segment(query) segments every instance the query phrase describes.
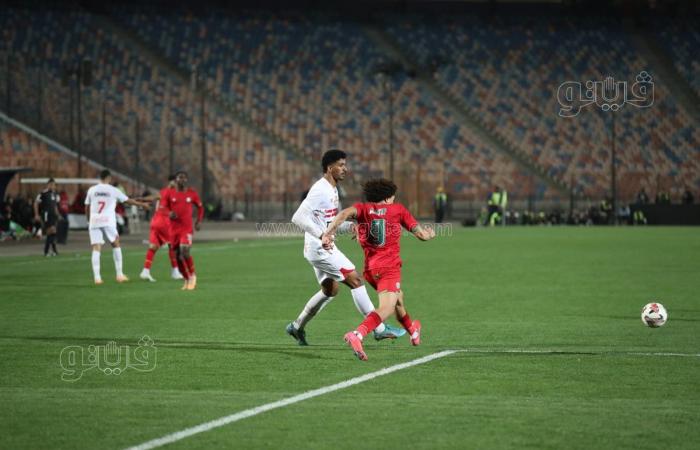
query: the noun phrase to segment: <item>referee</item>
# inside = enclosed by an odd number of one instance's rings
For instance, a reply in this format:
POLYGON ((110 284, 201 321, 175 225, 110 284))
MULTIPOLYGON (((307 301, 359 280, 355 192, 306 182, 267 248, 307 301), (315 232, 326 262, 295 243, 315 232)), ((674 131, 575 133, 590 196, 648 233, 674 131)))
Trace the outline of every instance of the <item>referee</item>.
POLYGON ((38 195, 34 204, 34 208, 35 220, 41 222, 42 226, 42 230, 45 235, 44 256, 57 256, 58 254, 56 247, 56 235, 57 229, 56 227, 59 217, 58 205, 59 201, 59 196, 56 191, 56 184, 54 179, 50 178, 45 189, 38 195), (52 252, 49 255, 49 247, 51 247, 52 252))

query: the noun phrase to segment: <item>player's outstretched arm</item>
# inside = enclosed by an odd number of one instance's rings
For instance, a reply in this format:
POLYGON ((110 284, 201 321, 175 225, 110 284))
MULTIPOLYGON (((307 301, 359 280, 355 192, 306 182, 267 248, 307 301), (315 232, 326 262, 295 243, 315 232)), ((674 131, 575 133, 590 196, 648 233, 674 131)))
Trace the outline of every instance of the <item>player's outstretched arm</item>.
POLYGON ((195 200, 194 206, 198 207, 197 208, 197 217, 194 226, 196 231, 200 231, 202 221, 204 216, 204 212, 205 212, 203 203, 199 197, 200 196, 196 195, 195 200))
POLYGON ((427 241, 435 237, 435 232, 433 228, 425 228, 420 225, 416 225, 411 231, 419 240, 423 241, 427 241))
POLYGON ((327 250, 331 248, 333 244, 334 236, 335 232, 344 222, 357 216, 357 210, 354 206, 345 209, 340 212, 328 226, 323 234, 321 238, 323 246, 327 250))
POLYGON ((147 196, 137 197, 133 199, 144 202, 150 202, 148 203, 161 199, 161 197, 159 193, 155 194, 152 194, 147 196))
POLYGON ((124 204, 133 205, 148 210, 150 209, 150 203, 144 201, 140 201, 135 199, 130 198, 123 202, 124 204))

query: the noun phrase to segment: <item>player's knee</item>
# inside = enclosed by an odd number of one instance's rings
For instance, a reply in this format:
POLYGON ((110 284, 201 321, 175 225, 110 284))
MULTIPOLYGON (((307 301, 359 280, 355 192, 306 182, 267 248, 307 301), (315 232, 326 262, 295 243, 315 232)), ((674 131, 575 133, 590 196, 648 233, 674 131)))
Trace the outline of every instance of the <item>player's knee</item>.
POLYGON ((325 279, 321 285, 323 293, 328 297, 335 297, 339 291, 339 287, 338 283, 334 280, 330 279, 325 279))
POLYGON ((362 286, 363 282, 361 278, 357 272, 353 271, 347 275, 344 281, 351 289, 354 289, 362 286))
POLYGON ((148 248, 151 250, 156 250, 160 247, 158 245, 151 243, 150 242, 148 248))

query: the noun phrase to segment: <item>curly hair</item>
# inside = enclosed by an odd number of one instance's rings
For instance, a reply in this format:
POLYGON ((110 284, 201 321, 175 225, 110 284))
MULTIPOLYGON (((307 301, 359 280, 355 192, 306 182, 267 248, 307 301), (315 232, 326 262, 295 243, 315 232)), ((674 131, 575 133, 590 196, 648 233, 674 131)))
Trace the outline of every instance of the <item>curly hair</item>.
POLYGON ((374 179, 366 181, 362 186, 363 192, 365 197, 368 202, 376 203, 387 199, 395 195, 397 190, 396 184, 390 180, 381 178, 379 179, 374 179))
POLYGON ((344 151, 337 149, 331 149, 324 153, 322 157, 322 168, 324 173, 326 172, 329 166, 341 159, 346 159, 347 155, 344 151))

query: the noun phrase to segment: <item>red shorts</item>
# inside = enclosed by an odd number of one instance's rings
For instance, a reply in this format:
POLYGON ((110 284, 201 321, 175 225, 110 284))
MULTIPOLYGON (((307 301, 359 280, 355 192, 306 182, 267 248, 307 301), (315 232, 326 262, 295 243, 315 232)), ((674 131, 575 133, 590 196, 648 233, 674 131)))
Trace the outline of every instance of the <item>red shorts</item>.
POLYGON ((175 248, 181 245, 191 246, 192 244, 193 231, 191 229, 189 230, 175 229, 171 229, 171 247, 175 248))
POLYGON ((387 291, 392 292, 396 292, 400 291, 401 273, 401 267, 379 267, 381 268, 368 269, 364 271, 363 275, 366 281, 378 292, 387 291))
POLYGON ((171 235, 170 228, 168 223, 161 220, 156 220, 155 217, 151 223, 149 242, 160 247, 161 246, 171 241, 171 235))

